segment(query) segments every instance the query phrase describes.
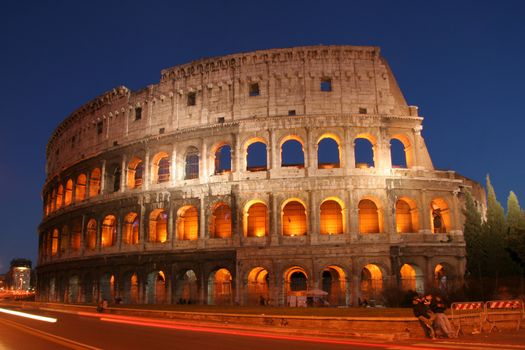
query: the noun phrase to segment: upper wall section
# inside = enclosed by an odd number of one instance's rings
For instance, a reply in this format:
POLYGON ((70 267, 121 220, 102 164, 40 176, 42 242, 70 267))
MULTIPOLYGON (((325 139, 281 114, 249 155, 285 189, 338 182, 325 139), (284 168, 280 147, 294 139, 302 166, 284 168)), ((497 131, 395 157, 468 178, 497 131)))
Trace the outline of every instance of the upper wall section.
POLYGON ((380 115, 402 117, 417 116, 417 108, 409 108, 386 61, 380 56, 378 47, 334 46, 311 46, 283 49, 265 50, 206 59, 162 70, 160 82, 138 91, 133 92, 122 85, 85 104, 58 126, 48 144, 46 170, 48 179, 80 160, 89 158, 114 147, 132 143, 161 134, 190 131, 195 128, 213 124, 263 117, 332 115, 336 116, 357 115, 363 118, 380 115))

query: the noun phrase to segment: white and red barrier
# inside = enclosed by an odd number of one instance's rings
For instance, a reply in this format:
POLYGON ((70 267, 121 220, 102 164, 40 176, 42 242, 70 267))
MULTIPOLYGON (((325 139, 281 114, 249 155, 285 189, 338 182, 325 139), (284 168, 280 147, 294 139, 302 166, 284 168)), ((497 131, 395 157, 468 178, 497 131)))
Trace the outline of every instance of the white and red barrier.
POLYGON ((474 334, 476 332, 481 332, 483 324, 484 318, 485 320, 484 303, 482 302, 456 302, 451 305, 451 322, 455 325, 456 329, 456 337, 461 333, 463 334, 465 328, 471 328, 474 334))
POLYGON ((497 324, 505 322, 516 322, 516 329, 519 330, 521 325, 521 321, 524 315, 524 304, 522 300, 499 300, 497 301, 489 301, 485 303, 485 321, 490 325, 489 333, 493 331, 494 329, 498 329, 497 324))

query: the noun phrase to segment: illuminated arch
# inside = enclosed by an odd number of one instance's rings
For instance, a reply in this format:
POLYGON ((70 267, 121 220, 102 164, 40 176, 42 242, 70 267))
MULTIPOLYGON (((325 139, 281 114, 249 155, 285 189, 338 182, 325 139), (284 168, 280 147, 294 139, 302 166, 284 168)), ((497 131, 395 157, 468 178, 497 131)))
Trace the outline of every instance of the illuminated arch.
POLYGON ((134 272, 128 272, 124 275, 123 282, 123 289, 122 287, 124 303, 129 304, 137 304, 139 301, 139 280, 137 274, 134 272))
POLYGON ((180 208, 177 213, 177 235, 179 240, 197 240, 199 233, 199 220, 198 211, 195 207, 191 205, 187 205, 180 208))
POLYGON ((139 229, 140 219, 137 213, 131 212, 126 215, 124 219, 123 236, 123 242, 126 244, 138 244, 139 240, 139 229))
POLYGON ((442 198, 436 198, 431 201, 430 207, 430 211, 431 229, 433 233, 446 233, 450 231, 451 225, 450 210, 447 202, 442 198))
POLYGON ((378 233, 382 232, 382 216, 380 210, 377 205, 374 199, 366 197, 360 201, 358 205, 359 217, 359 232, 363 234, 374 233, 378 233))
POLYGON ((142 187, 144 172, 144 165, 143 160, 137 157, 133 157, 131 161, 128 163, 127 176, 127 187, 130 189, 134 189, 142 187))
POLYGON ((86 197, 86 191, 87 179, 86 175, 82 173, 78 175, 75 186, 75 200, 76 202, 84 200, 86 197))
POLYGON ((113 215, 107 215, 102 222, 101 233, 101 245, 103 248, 112 246, 115 244, 116 236, 116 217, 113 215))
POLYGON ((338 168, 341 166, 342 158, 341 145, 341 141, 339 137, 334 134, 328 133, 323 135, 318 139, 317 144, 317 151, 318 169, 325 169, 338 168))
POLYGON ((268 209, 266 205, 263 201, 259 200, 253 200, 248 202, 245 206, 244 213, 244 218, 243 222, 244 226, 244 235, 247 237, 262 237, 268 235, 267 223, 268 213, 268 209))
POLYGON ((361 283, 360 287, 361 291, 361 298, 368 301, 373 300, 380 300, 383 290, 383 273, 381 269, 378 265, 374 264, 366 264, 361 271, 361 283))
POLYGON ((147 274, 146 297, 146 302, 149 304, 163 304, 167 302, 166 295, 166 277, 164 271, 154 271, 147 274))
POLYGON ((346 275, 345 271, 340 267, 335 265, 331 265, 324 268, 321 272, 321 289, 329 294, 325 298, 330 305, 346 305, 346 275))
POLYGON ((289 306, 296 306, 297 302, 297 297, 301 297, 305 298, 308 287, 308 275, 305 269, 299 266, 293 266, 284 271, 284 291, 287 298, 287 303, 289 303, 289 306))
POLYGON ((403 264, 400 270, 401 286, 402 290, 407 291, 414 291, 418 293, 424 293, 424 278, 423 273, 420 267, 416 265, 412 264, 403 264))
POLYGON ((63 252, 61 253, 68 251, 70 244, 70 234, 69 227, 68 225, 64 225, 61 230, 60 233, 60 252, 63 252))
POLYGON ((100 281, 100 298, 104 300, 111 301, 115 300, 115 278, 114 274, 106 273, 101 276, 100 281))
POLYGON ((415 200, 406 197, 402 197, 396 201, 395 207, 396 229, 397 233, 403 233, 418 232, 419 228, 418 217, 418 211, 415 200))
POLYGON ((283 203, 281 214, 282 232, 283 236, 303 236, 307 234, 307 220, 306 207, 300 200, 296 199, 290 199, 283 203))
POLYGON ((232 282, 232 276, 229 270, 225 268, 221 268, 212 272, 208 279, 208 305, 228 305, 233 303, 232 282))
POLYGON ((96 196, 100 194, 101 176, 101 172, 100 168, 96 168, 92 170, 89 181, 89 197, 93 197, 96 196))
POLYGON ((168 154, 165 152, 159 152, 152 158, 151 167, 151 172, 153 176, 153 183, 159 183, 168 182, 170 179, 170 162, 168 154))
POLYGON ((210 238, 230 238, 232 234, 232 212, 230 206, 223 202, 215 204, 212 214, 210 218, 210 238))
POLYGON ((406 135, 402 134, 397 134, 392 136, 390 141, 391 149, 392 167, 410 168, 413 166, 413 162, 412 149, 410 139, 406 135), (402 146, 402 148, 395 146, 394 140, 399 141, 402 146), (401 164, 395 164, 399 162, 401 164))
POLYGON ((72 179, 68 179, 66 182, 65 194, 64 201, 64 205, 67 206, 71 204, 72 203, 73 187, 73 181, 72 179))
POLYGON ((175 282, 174 294, 176 302, 179 304, 195 304, 198 299, 198 287, 197 278, 194 270, 189 269, 185 269, 178 273, 175 282))
POLYGON ((263 267, 255 267, 249 271, 247 278, 248 282, 247 290, 248 298, 248 304, 253 305, 267 305, 269 298, 269 274, 267 269, 263 267))
POLYGON ((163 243, 167 241, 167 228, 168 216, 167 212, 163 209, 156 209, 151 212, 149 219, 149 242, 158 242, 163 243))
POLYGON ((336 234, 343 234, 345 230, 345 218, 343 206, 343 202, 339 199, 334 197, 326 198, 321 204, 320 209, 320 233, 324 235, 329 234, 329 235, 336 234))
POLYGON ((64 191, 64 189, 62 185, 60 184, 58 187, 57 191, 56 200, 56 205, 55 205, 57 210, 61 208, 63 199, 64 191))
POLYGON ((81 244, 82 228, 82 220, 77 218, 77 219, 73 220, 71 236, 71 243, 70 241, 72 251, 79 251, 80 249, 81 244))
POLYGON ((303 168, 305 165, 304 147, 304 143, 302 139, 295 135, 288 135, 282 139, 280 143, 281 157, 281 167, 294 167, 303 168))
POLYGON ((87 224, 87 228, 86 235, 87 236, 86 243, 88 249, 90 250, 94 250, 96 249, 97 239, 97 221, 94 219, 90 219, 87 224))
POLYGON ((51 239, 51 255, 54 256, 58 254, 59 242, 59 232, 57 228, 53 229, 51 239))

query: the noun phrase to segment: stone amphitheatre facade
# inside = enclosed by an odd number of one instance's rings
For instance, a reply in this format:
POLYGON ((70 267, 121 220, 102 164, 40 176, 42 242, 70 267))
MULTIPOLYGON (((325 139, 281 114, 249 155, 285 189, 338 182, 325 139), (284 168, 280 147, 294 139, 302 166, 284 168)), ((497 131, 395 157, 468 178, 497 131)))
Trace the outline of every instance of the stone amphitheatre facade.
POLYGON ((408 106, 385 59, 377 47, 333 46, 312 46, 258 51, 202 60, 162 70, 160 82, 135 92, 120 86, 83 105, 60 124, 47 145, 46 182, 43 188, 44 216, 39 229, 38 291, 40 300, 90 303, 102 298, 130 303, 171 303, 300 305, 314 301, 321 295, 332 305, 354 305, 365 299, 382 303, 398 291, 451 288, 461 282, 465 269, 465 246, 462 232, 464 192, 471 191, 481 207, 485 201, 482 186, 451 171, 435 170, 421 133, 423 120, 415 106, 408 106))

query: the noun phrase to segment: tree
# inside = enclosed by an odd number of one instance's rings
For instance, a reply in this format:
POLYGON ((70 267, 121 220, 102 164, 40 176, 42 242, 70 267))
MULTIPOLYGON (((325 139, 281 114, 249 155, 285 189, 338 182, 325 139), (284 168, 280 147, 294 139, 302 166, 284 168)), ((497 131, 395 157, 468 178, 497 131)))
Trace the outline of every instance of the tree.
POLYGON ((472 277, 481 278, 485 269, 482 265, 486 262, 486 252, 484 251, 482 239, 483 238, 482 231, 482 222, 480 213, 476 207, 471 193, 467 191, 466 194, 466 200, 465 207, 462 212, 465 216, 464 231, 464 236, 466 244, 467 266, 467 270, 472 277))
POLYGON ((509 250, 512 252, 512 256, 524 269, 525 265, 525 213, 520 206, 518 199, 514 192, 512 190, 508 196, 507 205, 507 221, 508 229, 507 238, 509 250))

